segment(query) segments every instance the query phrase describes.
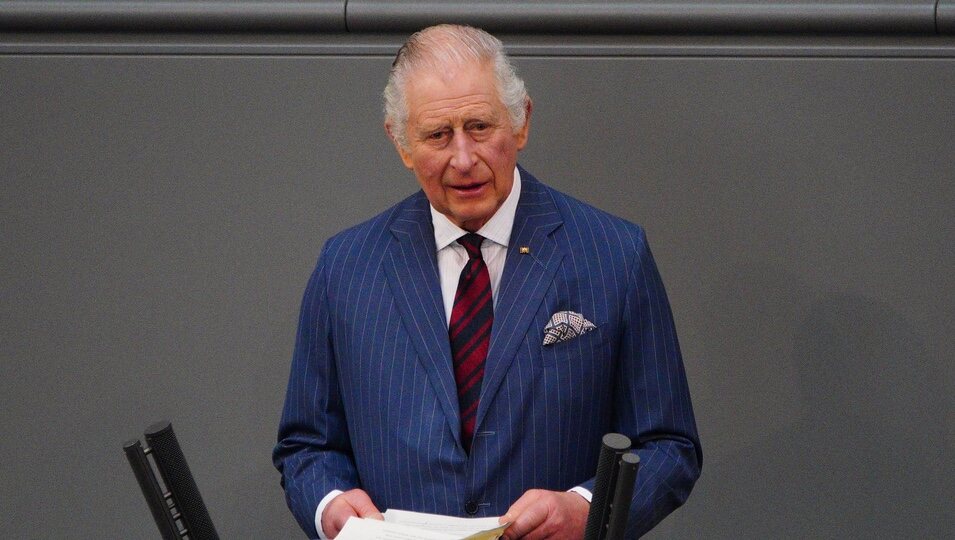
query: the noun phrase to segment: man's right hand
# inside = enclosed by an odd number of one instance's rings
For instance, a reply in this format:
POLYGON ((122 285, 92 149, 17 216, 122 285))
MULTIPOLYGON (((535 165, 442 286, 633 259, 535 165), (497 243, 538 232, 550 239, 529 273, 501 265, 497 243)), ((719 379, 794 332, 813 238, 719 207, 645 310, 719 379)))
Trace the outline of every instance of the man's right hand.
POLYGON ((333 498, 324 509, 322 513, 321 523, 325 536, 331 539, 335 538, 344 526, 349 517, 356 516, 356 517, 383 520, 383 517, 366 492, 360 489, 352 489, 333 498))

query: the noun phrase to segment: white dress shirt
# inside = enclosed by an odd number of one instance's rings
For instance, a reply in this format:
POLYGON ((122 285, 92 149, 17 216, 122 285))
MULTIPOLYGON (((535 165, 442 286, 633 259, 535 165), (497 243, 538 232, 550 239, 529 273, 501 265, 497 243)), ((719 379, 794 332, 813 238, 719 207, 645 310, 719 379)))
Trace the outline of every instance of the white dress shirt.
MULTIPOLYGON (((491 285, 493 302, 496 307, 501 278, 504 268, 508 244, 513 227, 521 190, 521 178, 518 170, 515 166, 512 188, 506 199, 491 218, 476 233, 486 239, 481 246, 482 256, 488 269, 491 285)), ((459 227, 430 205, 441 289, 447 324, 449 325, 455 296, 461 272, 469 259, 466 249, 455 241, 469 232, 459 227)), ((321 526, 321 516, 328 503, 343 491, 333 490, 324 497, 318 506, 315 517, 315 525, 321 540, 328 540, 321 526)), ((590 503, 592 496, 587 489, 575 487, 568 490, 579 494, 590 503)))
MULTIPOLYGON (((512 188, 505 200, 495 213, 476 233, 485 238, 481 248, 482 256, 488 269, 494 305, 496 306, 500 282, 504 267, 508 244, 513 226, 521 189, 521 179, 517 168, 515 168, 512 188)), ((453 223, 447 217, 432 206, 430 208, 434 233, 437 262, 447 325, 450 321, 454 299, 461 273, 469 258, 466 249, 455 240, 469 233, 453 223)))

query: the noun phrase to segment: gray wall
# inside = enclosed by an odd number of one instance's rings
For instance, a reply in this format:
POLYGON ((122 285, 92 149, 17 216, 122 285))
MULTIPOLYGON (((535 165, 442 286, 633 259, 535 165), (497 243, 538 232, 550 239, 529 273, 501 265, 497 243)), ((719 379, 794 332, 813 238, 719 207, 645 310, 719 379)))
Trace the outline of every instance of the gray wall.
MULTIPOLYGON (((534 174, 561 189, 646 227, 673 304, 705 453, 704 473, 688 504, 656 529, 652 537, 941 537, 954 530, 955 370, 955 272, 955 42, 932 35, 504 36, 535 100, 531 142, 520 161, 534 174)), ((3 536, 22 538, 155 538, 154 525, 119 447, 157 418, 171 418, 220 533, 229 538, 298 537, 269 458, 283 398, 300 295, 322 243, 331 234, 375 213, 417 188, 382 133, 379 94, 401 34, 27 33, 22 29, 0 34, 0 420, 0 508, 6 520, 3 536)))

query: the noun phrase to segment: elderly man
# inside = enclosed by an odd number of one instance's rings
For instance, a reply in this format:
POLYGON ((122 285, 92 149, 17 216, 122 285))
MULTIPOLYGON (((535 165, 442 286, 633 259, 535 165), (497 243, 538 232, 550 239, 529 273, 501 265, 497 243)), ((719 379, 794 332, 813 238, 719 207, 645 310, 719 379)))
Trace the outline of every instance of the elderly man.
POLYGON ((350 516, 380 517, 379 510, 390 508, 463 516, 498 516, 511 524, 507 538, 581 538, 586 521, 600 440, 605 432, 622 432, 637 442, 642 464, 630 511, 629 538, 646 532, 686 499, 700 471, 702 456, 670 308, 642 229, 548 188, 516 164, 518 153, 527 145, 532 104, 496 38, 472 27, 441 25, 418 32, 399 50, 385 92, 386 130, 404 164, 414 173, 422 190, 383 213, 328 240, 304 295, 287 396, 274 456, 292 512, 308 535, 333 539, 350 516))

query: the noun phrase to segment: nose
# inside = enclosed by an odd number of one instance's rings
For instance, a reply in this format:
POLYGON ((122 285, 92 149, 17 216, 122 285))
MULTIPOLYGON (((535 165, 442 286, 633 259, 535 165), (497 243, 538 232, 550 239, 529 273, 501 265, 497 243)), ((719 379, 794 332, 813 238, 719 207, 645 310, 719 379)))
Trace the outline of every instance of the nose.
POLYGON ((470 171, 476 163, 476 158, 474 150, 474 142, 463 129, 461 130, 455 130, 451 143, 452 156, 449 164, 460 173, 466 173, 470 171))

